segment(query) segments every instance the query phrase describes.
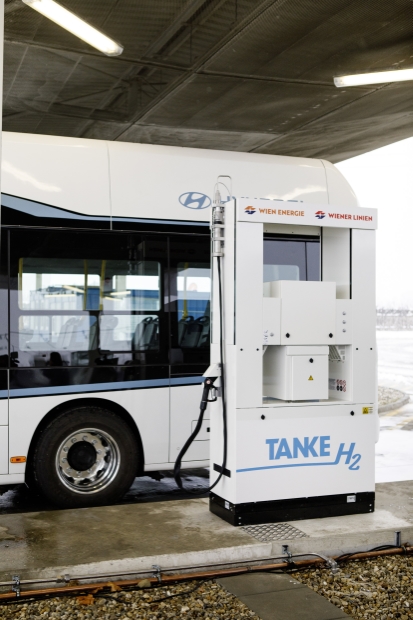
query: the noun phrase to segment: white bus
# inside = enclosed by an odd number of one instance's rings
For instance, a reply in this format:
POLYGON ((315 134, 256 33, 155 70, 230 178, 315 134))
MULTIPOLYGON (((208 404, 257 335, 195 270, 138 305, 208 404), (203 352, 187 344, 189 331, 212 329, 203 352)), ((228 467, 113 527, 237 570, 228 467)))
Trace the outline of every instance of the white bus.
MULTIPOLYGON (((217 175, 230 175, 235 196, 265 197, 277 207, 293 212, 302 200, 319 205, 357 205, 357 200, 347 182, 333 165, 320 160, 22 134, 3 133, 0 291, 0 485, 4 488, 25 482, 38 488, 50 501, 60 506, 87 506, 112 502, 126 492, 135 477, 151 471, 172 469, 180 449, 192 430, 198 416, 202 376, 209 363, 210 317, 210 262, 209 207, 217 175)), ((320 229, 315 218, 314 227, 304 227, 301 235, 293 234, 287 225, 273 226, 266 237, 265 262, 274 280, 274 268, 285 278, 320 279, 320 229)), ((184 468, 209 466, 208 420, 185 457, 184 468)))

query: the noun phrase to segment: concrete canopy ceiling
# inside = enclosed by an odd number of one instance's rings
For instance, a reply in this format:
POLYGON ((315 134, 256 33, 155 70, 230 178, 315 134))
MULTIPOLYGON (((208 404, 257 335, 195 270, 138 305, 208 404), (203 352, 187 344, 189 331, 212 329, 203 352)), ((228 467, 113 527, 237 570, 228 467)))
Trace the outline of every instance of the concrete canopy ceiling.
POLYGON ((5 0, 5 37, 3 130, 81 137, 324 158, 336 162, 413 135, 413 82, 338 89, 333 84, 334 75, 413 67, 413 0, 62 0, 62 4, 125 46, 123 55, 109 59, 18 0, 5 0))

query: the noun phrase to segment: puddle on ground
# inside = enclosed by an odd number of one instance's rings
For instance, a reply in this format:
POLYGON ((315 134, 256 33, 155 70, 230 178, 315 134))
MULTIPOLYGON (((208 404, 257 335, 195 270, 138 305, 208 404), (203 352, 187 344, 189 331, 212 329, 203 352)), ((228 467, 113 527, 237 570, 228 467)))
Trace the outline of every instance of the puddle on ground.
MULTIPOLYGON (((177 487, 171 471, 161 472, 161 480, 156 480, 148 476, 136 478, 129 490, 118 504, 155 502, 184 500, 192 496, 177 487)), ((0 495, 0 514, 16 514, 60 510, 35 492, 30 490, 24 484, 19 486, 0 495)), ((184 486, 190 490, 199 492, 209 487, 209 469, 202 469, 193 469, 184 470, 181 474, 184 486)), ((198 497, 208 497, 207 491, 205 494, 200 493, 198 497)))

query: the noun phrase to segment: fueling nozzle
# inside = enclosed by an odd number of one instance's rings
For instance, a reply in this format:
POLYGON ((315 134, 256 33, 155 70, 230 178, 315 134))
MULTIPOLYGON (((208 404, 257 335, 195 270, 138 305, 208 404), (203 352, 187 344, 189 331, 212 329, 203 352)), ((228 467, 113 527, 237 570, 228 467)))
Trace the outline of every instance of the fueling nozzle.
POLYGON ((209 377, 205 380, 204 384, 200 406, 201 411, 205 411, 209 402, 215 402, 217 399, 217 388, 213 385, 217 377, 209 377), (212 392, 212 397, 210 400, 208 397, 210 392, 212 392))

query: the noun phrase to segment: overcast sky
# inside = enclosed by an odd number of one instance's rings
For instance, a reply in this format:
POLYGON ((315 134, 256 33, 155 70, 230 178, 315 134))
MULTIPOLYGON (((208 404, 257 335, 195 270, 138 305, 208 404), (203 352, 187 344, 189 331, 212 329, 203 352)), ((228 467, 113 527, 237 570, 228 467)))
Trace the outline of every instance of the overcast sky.
POLYGON ((361 207, 378 207, 377 256, 377 306, 413 308, 413 137, 345 161, 336 165, 349 182, 357 195, 361 207))

